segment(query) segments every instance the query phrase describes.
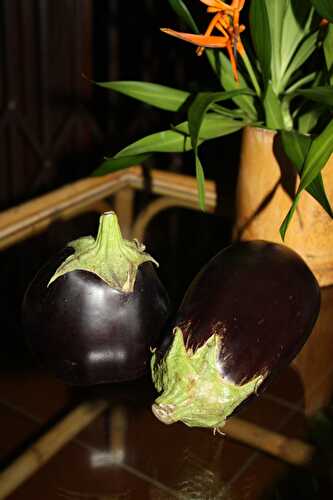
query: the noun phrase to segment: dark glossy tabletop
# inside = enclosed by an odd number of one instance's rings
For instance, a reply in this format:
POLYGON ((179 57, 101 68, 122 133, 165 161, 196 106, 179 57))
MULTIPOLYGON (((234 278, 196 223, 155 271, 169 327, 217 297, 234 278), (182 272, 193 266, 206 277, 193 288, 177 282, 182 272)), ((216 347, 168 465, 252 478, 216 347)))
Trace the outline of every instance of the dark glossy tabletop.
MULTIPOLYGON (((101 415, 10 496, 10 500, 97 499, 101 500, 122 499, 170 499, 175 498, 208 500, 227 499, 243 500, 279 498, 273 495, 276 481, 292 470, 285 464, 260 452, 205 429, 191 429, 180 423, 165 426, 153 416, 150 406, 155 393, 148 378, 131 383, 104 387, 97 390, 79 390, 68 387, 35 366, 28 353, 21 352, 19 357, 7 358, 13 353, 2 352, 0 387, 0 454, 3 467, 30 445, 33 440, 64 414, 77 402, 96 397, 107 397, 110 401, 110 410, 101 415)), ((292 437, 305 437, 309 428, 304 414, 305 396, 299 376, 291 366, 277 379, 264 395, 250 405, 242 412, 241 417, 259 425, 292 437)), ((320 318, 316 328, 324 328, 332 312, 333 288, 323 289, 323 304, 320 318)), ((331 372, 317 380, 306 397, 312 401, 319 397, 320 391, 332 382, 333 370, 331 365, 331 372)), ((316 330, 312 335, 315 341, 316 330)))

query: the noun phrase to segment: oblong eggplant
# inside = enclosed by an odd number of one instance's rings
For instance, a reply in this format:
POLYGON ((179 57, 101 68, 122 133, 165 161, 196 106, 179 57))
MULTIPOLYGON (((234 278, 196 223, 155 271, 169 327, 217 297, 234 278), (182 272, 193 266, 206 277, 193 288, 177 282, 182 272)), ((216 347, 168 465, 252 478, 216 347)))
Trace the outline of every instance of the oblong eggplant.
POLYGON ((144 251, 144 247, 137 242, 130 242, 122 238, 116 216, 112 211, 101 216, 97 238, 85 237, 71 243, 39 271, 27 290, 23 302, 23 323, 30 347, 44 365, 59 378, 71 385, 92 385, 104 383, 125 381, 141 377, 149 366, 151 347, 156 345, 159 334, 169 314, 169 301, 168 296, 154 269, 155 260, 144 251))
POLYGON ((153 412, 163 422, 169 424, 179 420, 190 426, 197 426, 218 428, 223 426, 226 419, 254 395, 263 391, 275 375, 295 357, 312 331, 320 309, 320 288, 312 272, 297 253, 283 245, 262 241, 237 242, 218 253, 196 276, 187 291, 169 333, 154 354, 151 363, 153 380, 158 391, 163 391, 153 406, 153 412))

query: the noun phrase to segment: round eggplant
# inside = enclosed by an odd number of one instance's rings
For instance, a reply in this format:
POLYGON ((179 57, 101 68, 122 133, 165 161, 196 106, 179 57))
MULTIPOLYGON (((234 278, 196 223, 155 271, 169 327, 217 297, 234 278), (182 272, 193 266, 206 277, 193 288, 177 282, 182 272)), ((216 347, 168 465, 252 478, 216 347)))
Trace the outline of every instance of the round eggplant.
POLYGON ((157 343, 159 334, 169 314, 169 302, 167 294, 154 269, 156 262, 137 241, 130 242, 122 238, 116 215, 112 211, 101 215, 97 238, 85 237, 70 243, 67 247, 41 269, 28 287, 23 302, 23 323, 31 349, 48 369, 65 382, 74 385, 93 385, 103 383, 127 381, 142 376, 149 366, 150 350, 157 343))
POLYGON ((227 417, 265 389, 274 376, 296 356, 310 334, 317 318, 320 306, 320 289, 313 274, 298 254, 283 245, 262 241, 238 242, 219 252, 199 273, 188 288, 170 331, 154 354, 151 363, 153 380, 158 391, 164 391, 157 399, 152 409, 156 417, 167 424, 180 420, 189 426, 196 426, 217 428, 222 427, 227 417))

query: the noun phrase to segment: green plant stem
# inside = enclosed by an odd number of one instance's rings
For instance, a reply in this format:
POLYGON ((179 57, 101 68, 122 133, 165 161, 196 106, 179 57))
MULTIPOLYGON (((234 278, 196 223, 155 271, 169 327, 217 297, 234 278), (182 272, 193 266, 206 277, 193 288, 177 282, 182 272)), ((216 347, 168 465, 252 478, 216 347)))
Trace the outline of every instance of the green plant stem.
POLYGON ((293 120, 290 111, 290 100, 289 96, 286 96, 282 99, 281 104, 281 112, 283 120, 284 128, 287 130, 292 130, 293 128, 293 120))
POLYGON ((250 61, 245 51, 244 49, 244 51, 241 55, 243 61, 249 75, 254 88, 256 93, 260 98, 261 96, 261 90, 259 84, 252 66, 250 61))
POLYGON ((280 100, 274 91, 272 86, 272 82, 270 80, 268 83, 263 101, 264 111, 265 109, 265 115, 266 127, 272 129, 281 129, 285 128, 282 113, 280 100))
POLYGON ((313 81, 316 76, 316 72, 314 72, 312 73, 307 75, 296 82, 286 89, 285 94, 288 94, 293 92, 298 89, 304 85, 313 81))

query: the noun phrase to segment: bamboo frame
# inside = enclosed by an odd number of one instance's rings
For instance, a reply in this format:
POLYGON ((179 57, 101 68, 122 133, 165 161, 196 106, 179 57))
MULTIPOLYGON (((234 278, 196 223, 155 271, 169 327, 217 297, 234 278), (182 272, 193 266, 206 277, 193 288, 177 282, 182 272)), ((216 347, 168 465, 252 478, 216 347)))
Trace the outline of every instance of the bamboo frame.
MULTIPOLYGON (((113 173, 103 177, 86 178, 60 188, 33 200, 7 210, 0 213, 0 250, 39 233, 56 221, 73 217, 89 209, 105 198, 127 187, 137 190, 142 190, 146 183, 141 166, 136 166, 123 171, 113 173)), ((153 170, 149 181, 151 192, 158 195, 171 196, 179 202, 194 209, 198 209, 197 185, 195 179, 190 176, 185 176, 157 170, 153 170)), ((206 206, 207 212, 213 212, 216 208, 217 199, 214 182, 206 180, 206 206)))
MULTIPOLYGON (((83 179, 35 199, 0 213, 0 250, 42 231, 55 221, 69 218, 88 210, 103 210, 110 205, 103 199, 126 188, 129 196, 128 188, 136 190, 144 189, 146 184, 142 169, 137 166, 124 171, 111 174, 104 177, 83 179)), ((39 439, 0 475, 0 500, 6 497, 48 461, 51 457, 100 414, 108 408, 106 400, 92 403, 87 402, 81 404, 39 439)), ((299 440, 290 439, 277 433, 262 428, 238 418, 231 418, 222 429, 230 438, 270 454, 275 457, 294 465, 304 466, 310 463, 315 451, 313 447, 299 440)), ((149 180, 151 193, 168 197, 156 201, 139 216, 133 231, 143 236, 144 227, 159 210, 174 206, 184 206, 194 209, 198 209, 196 180, 191 177, 162 171, 154 170, 149 180)), ((208 213, 216 210, 217 198, 214 183, 206 180, 206 204, 208 213)), ((116 445, 121 447, 123 437, 118 435, 116 445)), ((125 426, 120 426, 124 432, 125 426)))
MULTIPOLYGON (((50 430, 39 439, 28 449, 0 475, 0 500, 4 499, 34 474, 68 442, 94 420, 98 416, 107 409, 110 404, 106 401, 101 400, 93 402, 86 402, 79 405, 50 430)), ((315 453, 315 447, 296 439, 291 439, 238 418, 232 417, 221 430, 230 438, 261 450, 292 465, 301 466, 309 465, 315 453)), ((125 448, 126 426, 126 411, 122 408, 115 408, 113 416, 111 412, 111 427, 110 458, 106 452, 96 458, 104 464, 109 460, 113 463, 122 463, 122 456, 125 448)))
POLYGON ((7 498, 10 494, 42 467, 46 463, 66 444, 103 412, 108 408, 108 403, 102 400, 91 402, 85 402, 78 406, 27 449, 18 459, 0 474, 0 500, 7 498))
POLYGON ((133 225, 132 232, 132 237, 137 239, 140 241, 145 241, 145 234, 147 227, 150 222, 156 215, 162 211, 170 208, 179 207, 191 208, 191 205, 187 202, 181 201, 181 200, 165 196, 158 198, 147 205, 147 207, 137 216, 133 225))
POLYGON ((246 445, 260 450, 291 465, 300 466, 309 466, 315 454, 315 447, 298 439, 294 439, 284 436, 279 433, 268 430, 240 418, 233 417, 227 421, 222 431, 230 438, 246 445))

